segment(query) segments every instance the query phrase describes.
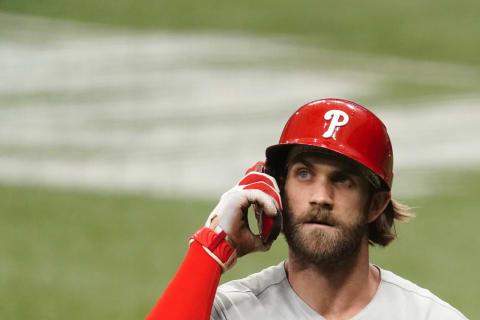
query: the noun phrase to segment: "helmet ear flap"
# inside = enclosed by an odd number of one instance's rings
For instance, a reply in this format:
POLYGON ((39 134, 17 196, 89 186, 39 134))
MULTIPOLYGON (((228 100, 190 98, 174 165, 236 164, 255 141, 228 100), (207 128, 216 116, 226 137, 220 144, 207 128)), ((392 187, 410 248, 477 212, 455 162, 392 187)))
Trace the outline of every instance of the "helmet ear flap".
POLYGON ((289 151, 293 145, 285 145, 273 152, 267 155, 267 158, 265 164, 265 173, 274 177, 279 185, 280 189, 282 189, 281 185, 283 186, 286 178, 287 170, 287 159, 289 151))

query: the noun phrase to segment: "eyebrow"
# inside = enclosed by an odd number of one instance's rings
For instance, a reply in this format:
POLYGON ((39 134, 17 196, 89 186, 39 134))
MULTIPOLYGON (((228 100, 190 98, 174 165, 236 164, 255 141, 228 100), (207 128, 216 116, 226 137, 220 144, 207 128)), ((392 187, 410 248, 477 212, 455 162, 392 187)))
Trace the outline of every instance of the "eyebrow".
POLYGON ((314 165, 308 161, 304 159, 299 159, 293 162, 292 163, 291 167, 293 167, 295 164, 300 163, 306 166, 307 168, 312 169, 314 168, 314 165))
MULTIPOLYGON (((347 163, 342 163, 340 160, 336 165, 336 170, 334 171, 338 171, 347 174, 357 176, 361 176, 361 173, 358 167, 355 166, 347 163)), ((305 165, 308 169, 314 169, 314 165, 309 161, 304 158, 299 158, 301 159, 297 159, 291 163, 290 168, 297 164, 298 163, 305 165)))

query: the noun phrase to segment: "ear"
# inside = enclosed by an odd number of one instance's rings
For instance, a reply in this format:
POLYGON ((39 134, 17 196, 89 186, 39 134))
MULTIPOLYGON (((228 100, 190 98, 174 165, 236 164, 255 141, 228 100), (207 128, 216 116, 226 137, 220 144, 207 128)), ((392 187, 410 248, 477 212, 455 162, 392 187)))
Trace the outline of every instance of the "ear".
POLYGON ((370 204, 368 212, 368 223, 370 223, 376 220, 385 209, 388 205, 391 199, 391 195, 390 191, 379 191, 374 193, 370 202, 370 204))

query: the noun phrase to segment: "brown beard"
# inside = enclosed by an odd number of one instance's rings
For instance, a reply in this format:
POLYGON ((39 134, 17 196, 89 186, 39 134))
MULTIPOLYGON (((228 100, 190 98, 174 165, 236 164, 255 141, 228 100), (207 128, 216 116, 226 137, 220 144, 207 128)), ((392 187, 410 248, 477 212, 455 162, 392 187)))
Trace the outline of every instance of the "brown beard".
POLYGON ((292 214, 287 202, 284 198, 284 219, 283 232, 291 251, 300 262, 307 265, 314 265, 327 270, 344 267, 357 256, 363 238, 367 233, 367 219, 366 215, 361 215, 357 220, 348 225, 335 219, 331 214, 329 209, 318 208, 310 210, 296 219, 292 214), (304 222, 316 221, 324 223, 335 227, 335 229, 327 230, 316 228, 307 233, 304 229, 304 222))

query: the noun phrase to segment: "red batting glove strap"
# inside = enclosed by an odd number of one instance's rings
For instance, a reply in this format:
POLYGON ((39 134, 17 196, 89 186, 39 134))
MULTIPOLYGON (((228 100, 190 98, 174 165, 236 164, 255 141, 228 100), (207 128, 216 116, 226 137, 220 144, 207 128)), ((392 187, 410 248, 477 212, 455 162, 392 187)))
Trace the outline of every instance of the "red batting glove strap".
POLYGON ((212 258, 218 262, 224 271, 225 271, 235 262, 236 258, 236 252, 225 239, 226 235, 223 231, 218 234, 213 230, 207 227, 203 227, 196 232, 190 239, 199 242, 205 250, 212 258))

